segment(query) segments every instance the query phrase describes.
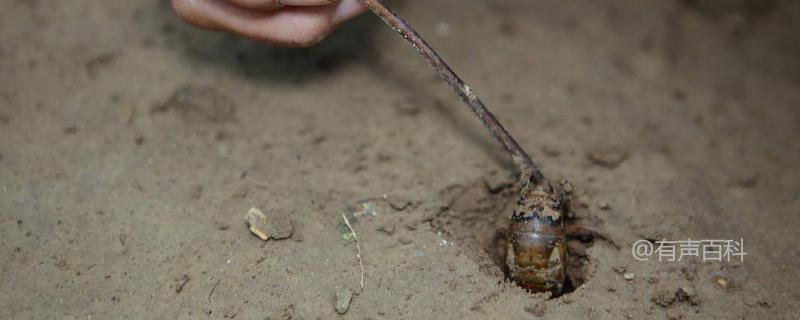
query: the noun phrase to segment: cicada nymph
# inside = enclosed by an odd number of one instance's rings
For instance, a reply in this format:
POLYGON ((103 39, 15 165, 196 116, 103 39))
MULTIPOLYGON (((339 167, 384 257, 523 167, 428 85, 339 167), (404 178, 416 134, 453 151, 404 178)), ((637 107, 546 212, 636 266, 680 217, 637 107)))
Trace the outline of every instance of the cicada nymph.
POLYGON ((528 179, 522 189, 512 216, 506 240, 506 261, 510 278, 521 286, 534 292, 550 292, 557 296, 563 292, 566 275, 567 252, 565 220, 570 209, 570 195, 573 187, 565 180, 555 187, 544 181, 536 183, 528 179))

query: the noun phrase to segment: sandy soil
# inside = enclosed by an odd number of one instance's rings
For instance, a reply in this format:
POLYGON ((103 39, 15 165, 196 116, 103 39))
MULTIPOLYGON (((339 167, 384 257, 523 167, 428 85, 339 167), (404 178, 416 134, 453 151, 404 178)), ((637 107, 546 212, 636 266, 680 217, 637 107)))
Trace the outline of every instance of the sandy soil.
POLYGON ((584 263, 584 284, 559 299, 528 293, 505 280, 496 256, 496 239, 514 198, 513 165, 450 91, 402 40, 369 15, 356 19, 313 50, 279 49, 189 27, 173 17, 165 1, 10 0, 0 3, 0 292, 0 319, 187 319, 210 318, 263 319, 432 319, 800 319, 798 227, 800 223, 800 5, 794 1, 506 1, 436 1, 391 3, 450 61, 552 179, 568 176, 577 192, 577 222, 607 235, 609 239, 573 243, 571 258, 584 263), (690 239, 745 239, 745 262, 704 262, 696 258, 679 262, 635 261, 631 245, 640 239, 690 239), (290 219, 291 238, 263 241, 249 232, 244 217, 251 207, 290 219), (356 246, 341 216, 346 213, 357 235, 365 275, 363 289, 356 246), (354 294, 343 316, 336 313, 336 295, 354 294), (590 156, 604 150, 622 162, 608 164, 590 156))

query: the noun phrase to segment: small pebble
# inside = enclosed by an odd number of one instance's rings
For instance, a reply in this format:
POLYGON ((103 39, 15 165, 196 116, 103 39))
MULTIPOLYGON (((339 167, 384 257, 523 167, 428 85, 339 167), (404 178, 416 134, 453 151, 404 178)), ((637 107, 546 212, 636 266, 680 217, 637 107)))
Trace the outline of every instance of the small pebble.
POLYGON ((713 281, 718 288, 722 289, 726 289, 729 287, 730 283, 730 282, 726 277, 717 275, 713 279, 713 281))
POLYGON ((598 203, 598 208, 602 210, 607 210, 611 209, 611 205, 607 202, 603 202, 605 201, 598 203))
POLYGON ((339 288, 336 293, 336 309, 337 313, 341 314, 345 314, 349 308, 349 304, 352 298, 352 293, 349 289, 345 288, 339 288))
POLYGON ((693 299, 694 295, 694 291, 692 288, 686 287, 680 287, 676 293, 676 298, 680 301, 690 301, 693 299))
POLYGON ((624 276, 624 279, 629 281, 634 279, 635 277, 635 273, 631 272, 626 272, 628 273, 624 273, 623 278, 624 276))

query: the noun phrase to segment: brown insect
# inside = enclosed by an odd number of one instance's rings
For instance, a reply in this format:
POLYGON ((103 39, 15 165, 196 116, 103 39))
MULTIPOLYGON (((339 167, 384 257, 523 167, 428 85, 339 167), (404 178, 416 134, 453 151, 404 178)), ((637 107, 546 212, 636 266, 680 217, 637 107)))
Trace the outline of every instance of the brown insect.
POLYGON ((516 208, 512 215, 506 239, 506 263, 511 278, 523 287, 536 292, 549 291, 556 295, 562 292, 566 275, 567 250, 565 220, 570 209, 570 201, 571 185, 565 180, 555 186, 546 180, 541 172, 531 159, 475 94, 438 55, 408 24, 389 9, 379 0, 360 0, 387 24, 418 50, 422 56, 459 95, 470 109, 501 144, 521 171, 521 181, 523 185, 518 199, 516 208))
POLYGON ((552 187, 547 181, 539 182, 528 180, 521 190, 516 207, 511 217, 511 221, 506 237, 506 265, 511 279, 515 281, 521 286, 536 292, 550 291, 555 295, 562 293, 566 276, 567 252, 567 238, 565 224, 566 214, 570 209, 570 201, 571 185, 565 181, 558 185, 552 187))

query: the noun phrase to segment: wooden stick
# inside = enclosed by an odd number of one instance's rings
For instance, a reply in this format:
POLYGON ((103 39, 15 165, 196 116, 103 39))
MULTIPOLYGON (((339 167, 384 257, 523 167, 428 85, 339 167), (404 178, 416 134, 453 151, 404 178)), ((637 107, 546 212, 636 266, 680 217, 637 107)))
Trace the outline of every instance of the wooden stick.
POLYGON ((420 36, 409 24, 388 8, 379 0, 361 0, 365 5, 408 42, 417 49, 422 56, 457 93, 470 109, 501 144, 511 157, 523 176, 538 184, 544 181, 544 176, 534 162, 505 129, 471 89, 448 65, 420 36))

